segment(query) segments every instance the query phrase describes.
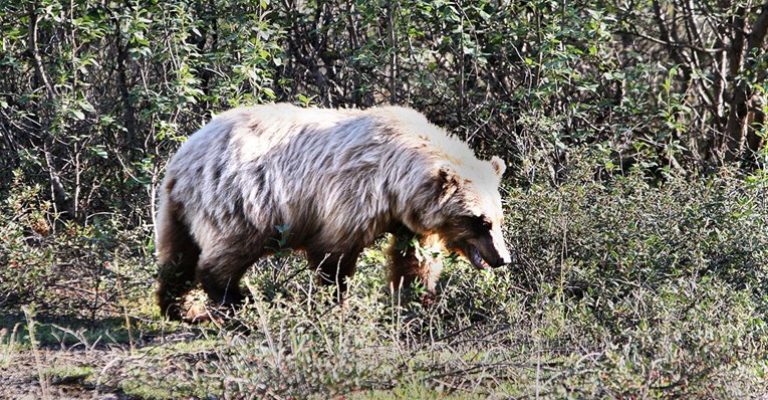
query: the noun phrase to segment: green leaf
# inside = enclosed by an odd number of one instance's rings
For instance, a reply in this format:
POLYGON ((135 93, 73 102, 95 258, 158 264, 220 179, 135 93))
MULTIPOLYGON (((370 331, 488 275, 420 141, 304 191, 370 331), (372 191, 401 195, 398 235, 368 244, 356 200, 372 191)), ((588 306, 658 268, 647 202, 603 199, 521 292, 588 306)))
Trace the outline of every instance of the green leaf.
POLYGON ((81 110, 72 108, 74 109, 72 109, 69 110, 70 115, 77 120, 84 120, 85 118, 85 114, 81 110))

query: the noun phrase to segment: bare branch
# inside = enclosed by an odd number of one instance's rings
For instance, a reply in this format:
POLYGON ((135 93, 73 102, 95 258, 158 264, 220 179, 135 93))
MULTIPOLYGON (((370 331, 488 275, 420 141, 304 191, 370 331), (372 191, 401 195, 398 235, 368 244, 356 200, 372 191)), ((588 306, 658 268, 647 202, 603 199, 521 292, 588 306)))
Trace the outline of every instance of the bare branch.
POLYGON ((38 17, 36 13, 35 4, 30 2, 28 7, 29 23, 29 30, 28 34, 29 44, 29 52, 32 58, 37 76, 42 82, 46 89, 47 95, 49 100, 53 100, 56 96, 56 92, 47 75, 44 69, 42 59, 39 52, 38 45, 38 17))
POLYGON ((635 31, 618 30, 613 32, 615 34, 625 34, 634 36, 659 44, 671 47, 680 48, 686 48, 694 50, 701 52, 710 53, 717 53, 726 49, 723 47, 704 47, 698 46, 688 43, 680 42, 676 42, 671 40, 667 41, 663 39, 658 38, 635 31))

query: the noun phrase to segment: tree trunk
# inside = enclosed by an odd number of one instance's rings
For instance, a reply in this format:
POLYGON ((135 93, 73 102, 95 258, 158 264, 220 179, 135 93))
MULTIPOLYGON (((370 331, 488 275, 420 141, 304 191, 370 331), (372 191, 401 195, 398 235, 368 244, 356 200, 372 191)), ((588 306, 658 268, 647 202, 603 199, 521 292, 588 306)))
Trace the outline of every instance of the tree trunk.
MULTIPOLYGON (((748 117, 752 108, 752 98, 754 94, 745 78, 735 83, 723 144, 721 149, 724 161, 734 161, 743 155, 745 144, 749 129, 748 117)), ((756 63, 755 58, 750 56, 751 52, 762 48, 768 29, 768 3, 761 6, 759 15, 747 36, 746 48, 743 49, 744 42, 742 33, 736 30, 736 36, 731 49, 731 72, 734 79, 748 71, 752 71, 756 63)))

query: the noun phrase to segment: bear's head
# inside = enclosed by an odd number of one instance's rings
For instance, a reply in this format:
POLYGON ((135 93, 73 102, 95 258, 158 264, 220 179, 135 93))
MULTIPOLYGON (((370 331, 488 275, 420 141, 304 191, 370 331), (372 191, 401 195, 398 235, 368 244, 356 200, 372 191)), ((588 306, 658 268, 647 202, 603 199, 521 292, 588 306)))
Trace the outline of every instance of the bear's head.
POLYGON ((501 198, 499 191, 500 179, 506 168, 504 161, 494 156, 490 161, 475 160, 471 164, 458 167, 454 165, 446 165, 439 167, 437 172, 438 192, 437 206, 433 215, 433 228, 441 238, 449 250, 463 256, 475 267, 479 269, 502 266, 511 262, 511 255, 505 243, 502 232, 503 222, 503 214, 501 198))

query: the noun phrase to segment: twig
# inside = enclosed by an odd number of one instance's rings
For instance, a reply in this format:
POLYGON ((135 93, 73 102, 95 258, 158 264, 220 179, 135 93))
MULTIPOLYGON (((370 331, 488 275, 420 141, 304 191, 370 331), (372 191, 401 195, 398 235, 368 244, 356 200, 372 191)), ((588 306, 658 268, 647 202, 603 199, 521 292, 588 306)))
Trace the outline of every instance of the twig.
POLYGON ((43 83, 46 89, 47 96, 49 100, 53 100, 56 96, 55 88, 54 88, 44 70, 42 59, 39 52, 38 45, 38 17, 35 11, 35 2, 30 2, 28 7, 29 19, 29 31, 28 35, 29 45, 29 52, 34 64, 36 74, 43 83))

